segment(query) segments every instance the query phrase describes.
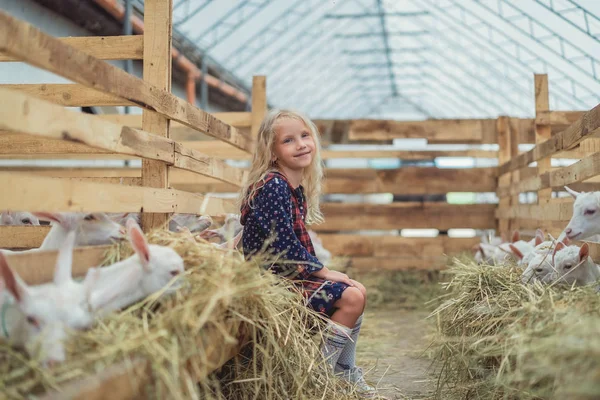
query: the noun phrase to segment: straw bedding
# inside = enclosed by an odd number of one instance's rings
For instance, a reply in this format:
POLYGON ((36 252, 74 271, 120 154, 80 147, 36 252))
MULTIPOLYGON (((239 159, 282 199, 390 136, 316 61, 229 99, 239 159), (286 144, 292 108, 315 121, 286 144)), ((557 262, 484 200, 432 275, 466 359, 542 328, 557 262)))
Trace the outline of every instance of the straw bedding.
POLYGON ((450 279, 444 286, 448 293, 443 298, 444 302, 431 314, 438 324, 438 336, 435 342, 437 364, 439 375, 437 398, 490 399, 600 399, 600 296, 594 286, 580 288, 534 285, 523 285, 520 280, 521 270, 512 265, 497 267, 477 265, 471 257, 456 258, 448 271, 450 279))
MULTIPOLYGON (((352 390, 325 369, 320 351, 321 330, 324 325, 317 315, 303 306, 300 295, 288 289, 289 284, 268 273, 262 271, 257 262, 246 262, 238 252, 224 253, 207 244, 195 243, 189 235, 159 230, 148 235, 149 243, 172 246, 184 259, 186 266, 186 285, 173 296, 159 299, 155 296, 98 322, 94 328, 85 332, 74 332, 68 343, 68 362, 45 370, 21 353, 0 344, 0 393, 10 398, 33 398, 49 390, 58 390, 66 384, 105 371, 108 366, 141 357, 151 361, 149 372, 152 376, 142 395, 151 398, 187 399, 192 398, 227 399, 350 399, 352 390), (227 350, 238 349, 244 337, 249 343, 240 354, 216 372, 211 372, 227 358, 227 350), (220 348, 212 346, 215 337, 219 338, 220 348), (200 384, 195 384, 198 377, 202 378, 200 384)), ((107 263, 132 254, 127 245, 118 245, 107 256, 107 263)))

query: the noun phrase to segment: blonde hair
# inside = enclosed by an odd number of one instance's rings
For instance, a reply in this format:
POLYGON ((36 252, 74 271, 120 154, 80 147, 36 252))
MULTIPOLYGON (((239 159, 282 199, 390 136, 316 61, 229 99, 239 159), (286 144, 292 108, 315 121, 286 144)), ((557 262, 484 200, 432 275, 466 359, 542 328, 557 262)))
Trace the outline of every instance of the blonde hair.
POLYGON ((303 122, 309 131, 315 143, 315 152, 310 166, 305 168, 301 184, 304 188, 307 205, 306 223, 309 225, 323 222, 323 216, 320 210, 320 204, 321 185, 323 177, 323 169, 318 128, 312 121, 300 113, 288 110, 280 110, 274 109, 267 114, 261 123, 251 164, 247 177, 239 196, 239 207, 246 202, 250 203, 260 185, 255 185, 261 181, 271 172, 279 170, 272 162, 273 147, 276 139, 275 126, 279 120, 288 118, 303 122))

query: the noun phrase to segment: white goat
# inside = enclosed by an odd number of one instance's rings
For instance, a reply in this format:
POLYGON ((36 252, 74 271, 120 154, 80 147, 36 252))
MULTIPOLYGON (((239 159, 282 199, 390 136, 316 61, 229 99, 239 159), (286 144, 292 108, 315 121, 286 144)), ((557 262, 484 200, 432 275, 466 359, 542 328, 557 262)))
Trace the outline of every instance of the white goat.
POLYGON ((589 247, 586 242, 580 247, 574 245, 566 247, 563 243, 558 243, 553 254, 554 272, 552 276, 552 281, 559 281, 571 285, 583 286, 589 284, 597 282, 600 278, 600 267, 594 263, 589 255, 589 247))
POLYGON ((538 252, 534 251, 528 262, 527 267, 522 274, 521 277, 522 282, 526 284, 538 281, 542 283, 550 283, 552 274, 554 270, 552 263, 552 256, 549 251, 545 252, 542 251, 538 252))
POLYGON ((240 222, 240 215, 236 214, 226 214, 225 221, 222 227, 216 229, 206 230, 197 235, 202 238, 207 240, 213 238, 219 238, 221 243, 226 242, 235 237, 243 231, 243 226, 240 222))
POLYGON ((583 192, 579 193, 565 186, 565 190, 574 197, 575 201, 573 205, 573 214, 571 219, 564 231, 559 238, 565 236, 572 240, 576 239, 580 240, 592 237, 591 236, 600 234, 600 192, 583 192))
POLYGON ((81 285, 73 285, 69 276, 64 274, 68 267, 69 274, 72 261, 72 251, 75 239, 75 233, 71 232, 59 250, 53 282, 37 286, 28 286, 21 279, 10 267, 4 255, 0 252, 0 272, 3 284, 7 290, 2 296, 2 337, 16 347, 23 347, 32 355, 37 355, 44 365, 64 361, 65 353, 63 342, 67 335, 67 329, 82 329, 91 325, 93 319, 88 310, 86 301, 81 301, 89 295, 91 289, 88 283, 81 285))
MULTIPOLYGON (((169 231, 176 232, 184 228, 188 228, 189 231, 199 233, 209 228, 213 222, 211 216, 199 216, 195 214, 174 214, 169 221, 169 231)), ((109 217, 121 225, 125 225, 127 219, 132 218, 139 224, 140 222, 140 213, 113 213, 109 214, 109 217)))
MULTIPOLYGON (((93 287, 89 299, 90 308, 93 312, 97 312, 101 315, 124 308, 162 289, 173 279, 184 272, 184 260, 170 247, 148 244, 144 235, 139 226, 133 219, 129 219, 126 224, 130 242, 135 252, 131 257, 110 266, 90 270, 83 284, 93 287)), ((179 287, 177 280, 165 293, 170 293, 179 287)))
POLYGON ((0 214, 0 225, 28 225, 39 226, 40 224, 38 218, 31 213, 27 212, 13 211, 5 211, 0 214))
POLYGON ((50 231, 40 246, 39 250, 57 250, 64 242, 67 235, 70 231, 76 231, 76 246, 110 244, 112 240, 119 240, 123 238, 124 234, 124 229, 119 224, 112 220, 104 213, 62 213, 36 212, 35 215, 41 219, 50 221, 52 226, 50 231))

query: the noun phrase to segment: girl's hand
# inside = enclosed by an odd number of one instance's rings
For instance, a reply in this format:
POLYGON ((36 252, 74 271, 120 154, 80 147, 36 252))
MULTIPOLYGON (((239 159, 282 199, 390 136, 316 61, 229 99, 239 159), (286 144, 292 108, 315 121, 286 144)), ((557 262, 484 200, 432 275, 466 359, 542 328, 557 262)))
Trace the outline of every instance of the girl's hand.
POLYGON ((336 271, 329 270, 325 276, 324 277, 325 280, 328 280, 336 282, 340 282, 346 284, 350 286, 354 286, 353 282, 346 274, 336 271))

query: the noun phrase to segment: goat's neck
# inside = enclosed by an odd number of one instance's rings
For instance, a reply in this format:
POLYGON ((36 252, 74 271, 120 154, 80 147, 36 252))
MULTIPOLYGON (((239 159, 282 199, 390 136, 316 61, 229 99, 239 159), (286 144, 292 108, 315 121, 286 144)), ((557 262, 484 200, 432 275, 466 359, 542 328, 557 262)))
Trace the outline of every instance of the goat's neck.
POLYGON ((117 285, 122 284, 124 289, 115 297, 109 302, 103 306, 99 313, 104 314, 124 308, 144 298, 145 294, 142 285, 141 279, 136 282, 127 282, 127 279, 131 279, 131 271, 135 268, 143 268, 140 264, 138 256, 135 255, 125 260, 114 264, 110 266, 99 269, 99 280, 98 285, 103 288, 112 285, 117 285))
POLYGON ((68 232, 64 227, 58 224, 53 222, 51 228, 49 232, 42 243, 39 249, 42 250, 58 250, 65 240, 68 232))

